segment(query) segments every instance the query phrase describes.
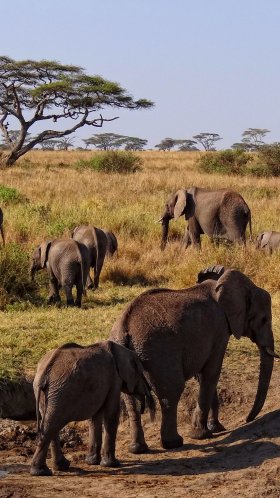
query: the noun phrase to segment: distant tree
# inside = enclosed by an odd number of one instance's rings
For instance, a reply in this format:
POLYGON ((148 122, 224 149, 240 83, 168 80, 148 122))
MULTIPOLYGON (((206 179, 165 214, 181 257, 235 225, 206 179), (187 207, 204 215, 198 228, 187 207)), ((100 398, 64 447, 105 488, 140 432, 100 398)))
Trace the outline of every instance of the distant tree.
POLYGON ((171 138, 164 138, 159 144, 155 145, 155 147, 162 151, 169 151, 176 146, 176 140, 171 138))
POLYGON ((104 133, 102 134, 94 134, 93 136, 83 140, 87 146, 91 145, 95 147, 100 150, 106 150, 104 151, 120 148, 125 142, 126 137, 125 136, 112 133, 104 133))
POLYGON ((241 141, 243 142, 235 142, 235 143, 231 145, 231 149, 236 150, 249 151, 251 147, 250 146, 248 143, 241 141))
POLYGON ((58 150, 62 150, 67 151, 69 148, 74 146, 74 138, 76 137, 70 137, 64 136, 66 137, 63 137, 57 141, 57 146, 58 150))
POLYGON ((144 149, 148 142, 148 140, 139 138, 137 137, 126 137, 125 146, 125 150, 134 151, 139 151, 144 149))
POLYGON ((108 107, 116 108, 139 109, 152 108, 153 102, 144 99, 134 100, 119 84, 106 80, 99 76, 88 76, 80 66, 64 65, 54 61, 43 60, 39 61, 28 60, 16 61, 6 56, 0 56, 0 130, 5 140, 9 145, 9 149, 2 154, 1 159, 2 166, 11 166, 17 159, 37 145, 47 140, 58 139, 66 135, 70 135, 78 129, 86 125, 101 127, 105 121, 113 121, 116 117, 105 119, 101 114, 97 117, 91 114, 108 107), (46 129, 27 141, 27 134, 32 126, 39 122, 52 123, 64 123, 66 127, 62 130, 46 129), (11 141, 8 119, 12 118, 17 122, 20 130, 20 134, 16 142, 11 141), (72 119, 73 123, 69 124, 72 119))
POLYGON ((200 150, 196 147, 197 142, 195 140, 187 139, 185 140, 177 140, 178 150, 181 151, 196 151, 200 150))
POLYGON ((192 137, 196 140, 197 143, 201 144, 205 151, 212 151, 216 150, 214 146, 214 144, 218 141, 222 139, 219 134, 215 133, 203 132, 205 133, 200 133, 192 137))
POLYGON ((55 147, 57 147, 59 143, 57 140, 45 140, 40 144, 43 151, 48 151, 46 150, 51 151, 55 150, 55 147))
POLYGON ((242 135, 242 143, 243 143, 248 147, 247 150, 256 150, 263 146, 265 142, 263 140, 266 135, 270 132, 268 129, 253 128, 249 128, 243 132, 242 135))

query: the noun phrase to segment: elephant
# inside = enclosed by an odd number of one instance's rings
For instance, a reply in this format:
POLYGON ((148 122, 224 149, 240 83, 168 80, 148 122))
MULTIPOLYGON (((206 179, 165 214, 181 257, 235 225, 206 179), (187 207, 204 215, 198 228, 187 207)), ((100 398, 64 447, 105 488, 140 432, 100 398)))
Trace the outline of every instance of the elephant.
POLYGON ((5 239, 3 227, 3 212, 1 208, 0 209, 0 230, 2 238, 3 244, 4 247, 5 245, 5 239))
POLYGON ((256 248, 260 249, 264 249, 271 255, 273 251, 280 248, 280 232, 274 231, 266 231, 268 232, 263 232, 258 235, 256 241, 256 248))
POLYGON ((200 248, 201 244, 200 238, 201 234, 206 234, 212 239, 215 237, 223 237, 233 242, 246 243, 245 231, 249 222, 250 234, 252 238, 251 217, 251 213, 247 204, 241 195, 237 192, 227 189, 212 190, 197 187, 193 187, 186 190, 182 188, 173 194, 167 202, 162 216, 158 221, 162 226, 162 230, 161 249, 164 250, 167 242, 169 223, 171 219, 177 220, 180 216, 184 215, 188 223, 186 227, 182 243, 183 247, 186 248, 191 244, 200 248))
POLYGON ((72 232, 71 237, 75 240, 84 244, 88 248, 90 260, 90 266, 94 271, 94 278, 93 283, 90 275, 88 275, 87 282, 87 287, 90 288, 97 289, 99 285, 99 280, 101 271, 103 266, 104 260, 106 253, 108 244, 108 240, 106 235, 103 230, 93 226, 94 225, 82 225, 74 228, 72 232))
POLYGON ((56 239, 52 240, 47 240, 43 242, 34 250, 30 270, 31 278, 34 279, 35 273, 40 270, 46 267, 48 272, 50 289, 48 304, 60 302, 59 288, 63 286, 66 296, 67 306, 73 306, 74 304, 79 307, 81 306, 82 295, 84 291, 86 282, 89 272, 89 255, 88 250, 85 245, 72 239, 56 239), (77 292, 75 304, 73 297, 72 288, 75 284, 77 292))
POLYGON ((107 245, 106 254, 111 257, 112 255, 113 257, 114 253, 118 251, 118 242, 116 237, 114 233, 110 231, 103 229, 101 230, 105 233, 107 240, 107 245))
POLYGON ((115 467, 119 465, 119 461, 115 457, 115 443, 119 419, 121 391, 138 396, 143 412, 146 404, 153 419, 155 409, 155 405, 150 386, 144 377, 142 365, 135 353, 111 341, 104 341, 88 346, 83 346, 73 343, 66 344, 47 353, 39 362, 33 384, 36 401, 38 440, 36 450, 33 457, 30 472, 33 476, 52 475, 52 471, 46 466, 46 457, 50 443, 54 470, 68 470, 70 463, 63 455, 60 444, 59 432, 69 421, 80 421, 89 419, 89 446, 86 460, 87 464, 115 467), (102 427, 104 423, 104 441, 102 447, 102 427))
MULTIPOLYGON (((194 287, 178 290, 172 290, 161 288, 146 291, 138 296, 125 310, 113 326, 109 338, 137 352, 143 365, 144 371, 160 403, 162 415, 161 430, 161 442, 164 449, 180 447, 183 443, 183 439, 177 432, 177 406, 187 380, 195 376, 199 378, 199 391, 198 400, 192 418, 190 436, 195 439, 211 437, 212 433, 225 429, 218 420, 218 405, 217 386, 226 349, 231 333, 239 340, 242 336, 248 337, 258 346, 260 354, 260 368, 258 386, 254 404, 246 420, 254 420, 265 402, 273 367, 274 355, 274 341, 271 320, 271 298, 268 292, 256 286, 249 278, 239 271, 218 266, 205 269, 199 276, 199 282, 194 287)), ((133 397, 126 395, 126 404, 130 419, 132 441, 128 449, 132 453, 145 453, 148 449, 141 424, 141 416, 137 414, 133 397)))

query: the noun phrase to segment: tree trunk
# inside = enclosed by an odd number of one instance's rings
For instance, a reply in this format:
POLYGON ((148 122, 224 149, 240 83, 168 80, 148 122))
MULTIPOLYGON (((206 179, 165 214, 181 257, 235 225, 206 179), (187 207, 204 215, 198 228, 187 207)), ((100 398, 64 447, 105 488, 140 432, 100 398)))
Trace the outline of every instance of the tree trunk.
POLYGON ((18 155, 18 154, 12 151, 7 151, 9 152, 5 152, 0 155, 0 168, 2 169, 12 166, 17 160, 19 156, 18 155))

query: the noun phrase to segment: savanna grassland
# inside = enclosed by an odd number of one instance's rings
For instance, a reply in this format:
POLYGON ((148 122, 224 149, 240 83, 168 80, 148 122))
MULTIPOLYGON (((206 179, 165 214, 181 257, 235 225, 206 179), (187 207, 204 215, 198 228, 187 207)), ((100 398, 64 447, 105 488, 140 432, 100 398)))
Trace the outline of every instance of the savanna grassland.
MULTIPOLYGON (((0 377, 16 377, 33 373, 37 361, 46 350, 69 341, 87 344, 107 337, 114 321, 129 301, 148 288, 157 287, 181 288, 193 285, 200 270, 212 264, 221 264, 241 270, 257 284, 271 293, 273 305, 273 325, 276 342, 275 349, 280 352, 280 254, 267 255, 255 249, 254 245, 248 242, 246 246, 214 245, 203 235, 201 252, 191 248, 182 252, 180 241, 185 225, 185 219, 170 223, 170 240, 164 252, 160 251, 161 226, 154 222, 161 216, 165 200, 174 191, 181 187, 199 186, 213 188, 233 188, 241 193, 251 208, 253 234, 270 229, 280 230, 280 178, 259 178, 209 174, 199 172, 196 162, 197 153, 138 152, 143 161, 141 170, 133 174, 108 174, 77 167, 77 159, 87 159, 93 151, 53 152, 32 151, 11 168, 1 171, 0 184, 16 189, 16 194, 2 202, 7 245, 0 253, 0 377), (30 284, 28 272, 29 260, 33 248, 46 238, 67 237, 75 226, 82 223, 92 223, 98 227, 110 229, 116 234, 119 244, 119 256, 105 260, 98 291, 88 291, 81 310, 47 305, 48 280, 44 269, 36 278, 36 286, 30 284)), ((280 482, 279 441, 279 411, 277 410, 278 427, 274 414, 279 405, 279 363, 275 363, 272 383, 265 406, 266 413, 261 420, 239 429, 255 395, 259 357, 257 349, 248 339, 231 340, 225 360, 220 385, 222 403, 222 415, 228 419, 225 425, 233 431, 213 442, 193 442, 180 449, 169 452, 160 450, 158 430, 146 421, 146 429, 154 452, 148 455, 128 455, 126 449, 128 438, 127 426, 122 425, 120 429, 119 455, 127 466, 118 470, 83 470, 83 475, 76 469, 71 477, 60 476, 38 479, 45 484, 41 488, 35 478, 23 477, 28 471, 29 454, 24 455, 19 475, 4 478, 6 485, 22 487, 22 496, 75 496, 78 488, 81 496, 93 496, 98 491, 100 496, 109 497, 121 494, 126 497, 143 496, 216 496, 217 492, 222 496, 279 496, 280 482)), ((80 468, 82 464, 78 452, 73 460, 80 468)), ((185 417, 181 408, 179 422, 185 426, 185 417)))

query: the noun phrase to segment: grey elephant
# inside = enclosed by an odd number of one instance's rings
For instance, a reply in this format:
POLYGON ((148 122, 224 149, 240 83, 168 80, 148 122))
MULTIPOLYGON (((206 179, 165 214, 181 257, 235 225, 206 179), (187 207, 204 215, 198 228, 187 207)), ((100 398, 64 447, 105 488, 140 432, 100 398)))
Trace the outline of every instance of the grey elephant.
POLYGON ((256 243, 256 248, 260 249, 264 249, 268 254, 272 254, 272 252, 278 249, 280 249, 280 232, 274 231, 267 231, 261 233, 257 236, 256 243))
POLYGON ((5 240, 3 226, 3 212, 1 208, 0 209, 0 229, 3 243, 3 247, 5 244, 5 240))
POLYGON ((64 288, 67 302, 67 306, 73 306, 74 304, 79 307, 81 306, 82 295, 84 292, 85 286, 89 271, 89 263, 90 265, 88 250, 85 245, 70 239, 57 239, 45 241, 34 250, 30 270, 31 276, 33 280, 36 272, 44 268, 48 270, 50 291, 48 303, 61 302, 59 291, 60 287, 64 288), (76 301, 74 302, 72 291, 73 286, 76 286, 77 292, 76 301))
POLYGON ((103 229, 102 230, 106 236, 107 240, 107 243, 106 254, 111 257, 112 256, 118 251, 118 242, 116 237, 114 233, 110 231, 103 229))
MULTIPOLYGON (((223 428, 218 419, 218 399, 216 390, 227 345, 232 333, 238 340, 243 336, 249 337, 258 346, 260 354, 260 369, 258 387, 254 404, 247 418, 247 422, 256 417, 264 403, 272 374, 274 355, 274 340, 272 331, 271 302, 270 294, 263 289, 258 287, 246 276, 239 271, 218 266, 206 269, 199 276, 199 283, 193 287, 181 290, 155 289, 143 293, 130 304, 113 326, 110 338, 115 341, 136 351, 143 365, 144 370, 159 400, 162 412, 161 435, 162 446, 167 449, 182 446, 183 440, 177 431, 177 406, 187 380, 194 376, 198 377, 200 383, 198 401, 193 414, 190 433, 191 438, 200 439, 211 436, 212 432, 218 432, 223 428)), ((129 451, 133 453, 142 453, 148 450, 141 424, 141 416, 136 412, 135 403, 132 397, 126 396, 126 403, 130 419, 132 438, 129 451)))
POLYGON ((96 227, 92 225, 82 225, 74 228, 71 235, 73 239, 85 245, 88 249, 90 261, 90 266, 94 271, 94 277, 93 282, 89 274, 87 281, 87 287, 97 289, 99 285, 99 280, 101 271, 103 266, 104 260, 106 254, 108 242, 107 237, 103 230, 96 227))
POLYGON ((162 225, 162 231, 161 250, 165 248, 167 242, 169 223, 171 219, 177 220, 180 216, 184 215, 188 223, 186 227, 183 239, 183 247, 186 248, 191 244, 200 248, 200 238, 201 234, 207 234, 210 238, 219 237, 223 237, 233 242, 234 241, 245 243, 245 237, 246 227, 249 222, 250 234, 252 238, 251 219, 251 213, 247 204, 241 195, 237 192, 226 189, 212 190, 195 187, 187 189, 180 189, 171 196, 167 202, 162 216, 159 221, 162 225))
POLYGON ((47 353, 39 362, 33 384, 36 402, 38 433, 38 442, 31 466, 31 475, 41 476, 53 474, 46 464, 47 451, 50 444, 53 462, 53 468, 57 470, 68 470, 70 463, 63 455, 60 444, 59 432, 69 421, 79 421, 89 419, 89 446, 86 462, 89 464, 114 467, 120 465, 115 456, 115 443, 119 419, 121 390, 139 397, 142 412, 145 407, 145 400, 153 417, 155 407, 150 387, 145 379, 142 366, 136 354, 118 344, 111 341, 106 341, 83 347, 75 343, 66 344, 47 353), (104 441, 102 447, 102 424, 104 424, 104 441), (41 413, 41 422, 38 420, 41 413))

